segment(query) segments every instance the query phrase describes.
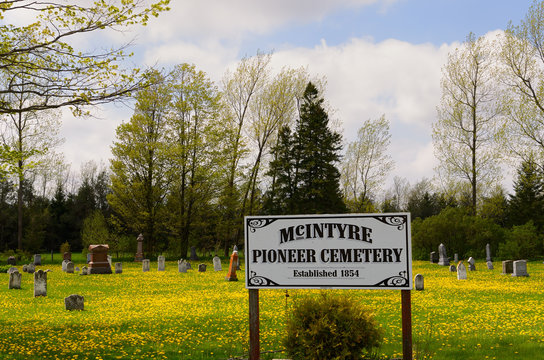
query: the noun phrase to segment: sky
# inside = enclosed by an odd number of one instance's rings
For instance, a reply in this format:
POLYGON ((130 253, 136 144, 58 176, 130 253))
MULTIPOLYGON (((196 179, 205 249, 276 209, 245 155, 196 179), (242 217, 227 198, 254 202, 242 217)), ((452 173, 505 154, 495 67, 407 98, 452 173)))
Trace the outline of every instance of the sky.
MULTIPOLYGON (((433 179, 436 164, 431 137, 431 127, 436 118, 436 108, 440 101, 441 70, 449 53, 459 47, 468 34, 495 36, 511 22, 517 25, 524 17, 533 1, 526 0, 228 0, 171 0, 171 10, 154 19, 145 27, 138 27, 121 34, 113 34, 112 43, 133 40, 131 65, 168 67, 185 62, 193 64, 218 83, 227 69, 232 69, 242 57, 255 55, 258 51, 273 52, 272 65, 277 69, 284 67, 307 67, 310 74, 328 79, 324 96, 334 110, 333 117, 341 122, 345 144, 352 142, 363 121, 384 115, 390 121, 392 138, 389 152, 396 164, 389 177, 388 184, 394 176, 406 178, 412 185, 423 178, 433 179)), ((101 109, 92 109, 97 117, 88 119, 75 119, 65 112, 61 134, 66 139, 62 148, 67 162, 72 164, 72 170, 77 172, 81 164, 91 160, 108 164, 117 126, 131 118, 132 110, 124 105, 110 105, 101 109)), ((511 175, 506 174, 506 182, 511 182, 511 175)))

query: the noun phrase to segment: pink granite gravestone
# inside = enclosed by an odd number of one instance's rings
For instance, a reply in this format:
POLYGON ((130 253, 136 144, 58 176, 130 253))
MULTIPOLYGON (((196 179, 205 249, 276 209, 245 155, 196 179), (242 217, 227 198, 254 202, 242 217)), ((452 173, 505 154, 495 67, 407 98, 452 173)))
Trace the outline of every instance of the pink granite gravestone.
POLYGON ((108 257, 109 246, 105 244, 99 245, 89 245, 89 251, 91 254, 91 260, 88 265, 88 274, 111 274, 112 272, 111 267, 108 261, 108 257))

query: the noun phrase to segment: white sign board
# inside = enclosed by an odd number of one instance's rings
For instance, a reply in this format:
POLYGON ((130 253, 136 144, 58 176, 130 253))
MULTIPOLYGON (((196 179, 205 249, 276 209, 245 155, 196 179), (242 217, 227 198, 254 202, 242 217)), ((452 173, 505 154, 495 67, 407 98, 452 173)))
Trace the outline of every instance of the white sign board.
POLYGON ((383 214, 310 215, 298 216, 249 216, 245 218, 245 242, 246 288, 251 289, 274 288, 305 288, 388 289, 411 290, 412 284, 410 213, 383 214))

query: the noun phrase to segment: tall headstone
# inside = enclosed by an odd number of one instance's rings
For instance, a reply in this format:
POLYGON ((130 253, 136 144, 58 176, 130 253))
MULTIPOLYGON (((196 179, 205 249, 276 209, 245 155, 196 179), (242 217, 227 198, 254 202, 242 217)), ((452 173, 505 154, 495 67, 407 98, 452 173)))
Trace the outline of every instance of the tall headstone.
POLYGON ((468 257, 470 258, 466 261, 469 263, 469 271, 476 271, 475 263, 475 259, 472 257, 468 257))
POLYGON ((41 265, 41 254, 34 254, 34 258, 33 263, 35 265, 41 265))
POLYGON ((63 255, 63 260, 66 260, 71 261, 71 252, 65 252, 63 255))
POLYGON ((158 258, 158 271, 165 271, 165 257, 163 255, 159 255, 158 258))
POLYGON ((134 261, 137 262, 141 262, 143 259, 143 241, 144 239, 143 234, 139 234, 137 238, 137 250, 134 261))
POLYGON ((34 273, 34 297, 41 296, 47 296, 47 273, 40 269, 40 270, 34 273))
POLYGON ((491 248, 489 243, 487 243, 485 248, 486 252, 486 262, 490 262, 492 261, 491 252, 491 248))
POLYGON ((77 310, 84 310, 84 297, 80 295, 74 294, 72 294, 64 299, 65 303, 65 310, 70 310, 68 311, 77 310))
POLYGON ((222 267, 221 260, 217 255, 215 257, 214 255, 213 262, 214 270, 217 271, 222 271, 222 267))
POLYGON ((150 269, 150 260, 148 259, 143 259, 142 262, 142 271, 144 272, 148 272, 150 269))
MULTIPOLYGON (((236 271, 241 270, 240 267, 239 256, 237 256, 236 261, 236 271)), ((235 245, 233 247, 233 252, 235 251, 238 255, 238 247, 239 246, 235 245)))
POLYGON ((21 284, 22 274, 17 271, 12 271, 14 272, 9 273, 9 280, 8 289, 21 289, 21 284))
POLYGON ((506 261, 502 261, 502 274, 504 275, 513 273, 513 261, 511 260, 504 260, 506 261))
POLYGON ((459 261, 458 253, 454 253, 454 263, 458 263, 459 261))
POLYGON ((424 279, 422 274, 417 274, 415 277, 414 281, 415 285, 415 290, 419 290, 420 291, 424 290, 424 279))
POLYGON ((206 272, 207 265, 202 263, 198 265, 198 271, 201 272, 206 272))
POLYGON ((66 264, 66 273, 70 273, 73 274, 74 272, 74 263, 70 261, 66 264))
POLYGON ((97 245, 90 245, 88 249, 91 254, 91 260, 88 265, 88 274, 111 274, 112 272, 110 264, 107 257, 108 256, 109 246, 106 244, 101 244, 97 245))
POLYGON ((113 267, 112 263, 112 259, 111 255, 107 255, 107 260, 111 269, 112 265, 113 267))
POLYGON ((230 258, 229 269, 226 278, 227 281, 238 281, 236 273, 236 265, 238 262, 238 252, 234 250, 230 258))
POLYGON ((118 262, 116 263, 115 264, 115 273, 117 274, 121 274, 122 272, 122 263, 118 262))
POLYGON ((461 260, 457 266, 457 279, 460 280, 467 280, 467 271, 465 266, 461 260))
POLYGON ((527 272, 527 262, 528 261, 524 260, 513 261, 513 272, 511 276, 518 277, 528 277, 529 275, 527 272))
POLYGON ((178 272, 183 273, 187 273, 187 262, 185 260, 181 259, 178 262, 178 272))
POLYGON ((439 257, 437 253, 433 251, 433 252, 430 253, 430 262, 433 263, 438 263, 439 259, 439 257))
POLYGON ((191 247, 191 251, 190 260, 199 260, 199 258, 197 254, 196 253, 196 249, 193 245, 193 247, 191 247))
POLYGON ((11 265, 15 266, 16 264, 16 258, 13 256, 9 256, 7 260, 7 264, 10 265, 11 265))
POLYGON ((493 270, 494 268, 492 261, 487 261, 486 264, 487 264, 487 268, 490 270, 493 270))
POLYGON ((441 243, 438 248, 439 252, 439 259, 438 264, 444 266, 449 266, 449 259, 447 256, 446 252, 446 248, 444 244, 442 243, 441 243))

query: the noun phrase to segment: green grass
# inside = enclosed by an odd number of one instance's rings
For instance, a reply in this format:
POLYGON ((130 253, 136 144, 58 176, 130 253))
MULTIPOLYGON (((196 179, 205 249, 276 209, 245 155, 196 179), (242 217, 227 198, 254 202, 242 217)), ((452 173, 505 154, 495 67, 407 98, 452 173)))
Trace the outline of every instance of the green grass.
MULTIPOLYGON (((141 264, 123 261, 123 274, 81 276, 62 273, 60 266, 61 255, 55 254, 55 264, 45 264, 38 268, 54 270, 48 276, 48 297, 33 298, 33 276, 23 272, 22 290, 8 290, 8 274, 0 274, 0 326, 0 359, 210 359, 247 358, 248 344, 248 293, 244 286, 244 271, 239 273, 239 282, 225 282, 227 261, 223 262, 223 271, 215 273, 210 260, 204 260, 209 269, 205 274, 192 270, 185 274, 178 273, 176 262, 167 262, 166 272, 156 272, 156 261, 151 262, 151 272, 142 273, 141 264), (64 297, 74 293, 85 296, 85 312, 70 312, 64 310, 64 297)), ((529 278, 518 278, 501 275, 500 262, 495 263, 496 270, 487 270, 484 262, 477 262, 477 272, 470 272, 468 281, 458 281, 449 268, 415 261, 412 274, 422 273, 425 279, 425 291, 412 291, 412 305, 414 352, 418 359, 544 359, 544 264, 528 263, 529 278)), ((400 290, 326 290, 338 294, 345 294, 366 305, 375 315, 385 332, 383 346, 377 351, 381 359, 402 357, 400 290)), ((305 296, 315 296, 320 290, 288 290, 288 298, 285 290, 260 290, 261 351, 283 351, 285 315, 296 300, 305 296)), ((265 353, 262 359, 287 358, 286 353, 265 353)), ((79 267, 84 266, 83 256, 74 254, 73 259, 79 267)), ((50 255, 43 255, 42 260, 50 260, 50 255)))

